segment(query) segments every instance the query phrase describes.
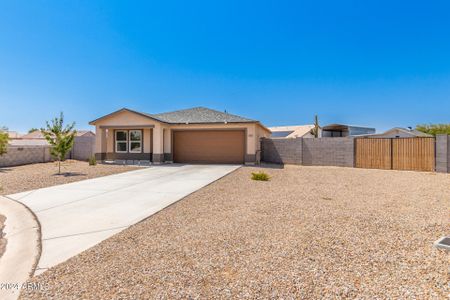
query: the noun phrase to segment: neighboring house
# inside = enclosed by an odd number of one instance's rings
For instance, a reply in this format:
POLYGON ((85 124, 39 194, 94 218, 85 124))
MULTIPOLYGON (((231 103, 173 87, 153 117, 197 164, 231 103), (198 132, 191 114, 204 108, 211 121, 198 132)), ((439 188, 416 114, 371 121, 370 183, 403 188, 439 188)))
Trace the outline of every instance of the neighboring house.
POLYGON ((347 125, 339 124, 329 124, 331 125, 323 126, 322 129, 322 137, 339 137, 358 136, 362 135, 375 134, 376 131, 375 128, 364 127, 347 125))
POLYGON ((269 127, 269 129, 272 133, 271 137, 274 138, 313 138, 314 136, 311 132, 311 131, 314 127, 314 125, 296 125, 294 126, 287 126, 269 127))
MULTIPOLYGON (((15 139, 11 139, 9 142, 10 145, 21 146, 37 146, 48 145, 48 143, 42 133, 38 130, 21 136, 20 137, 15 139)), ((94 138, 95 134, 91 131, 85 130, 79 130, 81 131, 77 131, 77 133, 75 137, 75 143, 76 145, 78 139, 82 137, 90 137, 94 138)))
MULTIPOLYGON (((86 160, 94 155, 95 138, 95 134, 91 131, 87 130, 81 130, 76 133, 73 147, 70 152, 67 156, 67 158, 81 160, 86 160)), ((35 131, 24 135, 19 138, 10 140, 9 143, 12 146, 20 147, 31 146, 48 146, 49 144, 40 131, 35 131)))
POLYGON ((401 138, 420 137, 433 137, 432 135, 413 129, 409 129, 397 127, 396 127, 383 132, 385 133, 368 135, 365 137, 372 138, 401 138))
POLYGON ((265 127, 258 121, 202 107, 158 114, 149 114, 135 111, 125 108, 99 118, 89 123, 96 126, 96 142, 95 153, 98 160, 150 160, 156 163, 166 162, 189 163, 255 163, 258 159, 260 148, 260 138, 270 136, 270 130, 265 127))
MULTIPOLYGON (((41 131, 37 130, 27 134, 23 135, 20 137, 21 139, 30 140, 45 140, 45 138, 41 131)), ((94 137, 95 135, 92 131, 86 130, 80 130, 76 132, 76 137, 86 137, 91 136, 89 137, 94 137)))
POLYGON ((16 139, 21 137, 21 136, 18 132, 14 131, 7 131, 8 135, 10 139, 16 139))

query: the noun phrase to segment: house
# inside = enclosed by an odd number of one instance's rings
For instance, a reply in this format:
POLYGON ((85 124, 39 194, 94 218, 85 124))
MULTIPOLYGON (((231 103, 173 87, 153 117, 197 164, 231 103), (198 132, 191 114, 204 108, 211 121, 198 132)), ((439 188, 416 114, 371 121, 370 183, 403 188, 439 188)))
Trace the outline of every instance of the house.
POLYGON ((314 137, 311 131, 314 127, 314 125, 296 125, 292 126, 287 126, 269 127, 269 129, 272 133, 271 137, 274 138, 310 138, 314 137))
MULTIPOLYGON (((48 143, 43 135, 40 130, 37 130, 26 134, 14 139, 11 139, 9 142, 10 145, 19 146, 44 146, 48 145, 48 143)), ((74 144, 76 145, 80 139, 87 137, 95 137, 95 135, 92 131, 86 130, 79 130, 81 131, 77 131, 74 144)))
POLYGON ((371 138, 400 138, 421 137, 433 137, 432 135, 413 129, 408 129, 399 127, 395 127, 384 132, 385 133, 377 134, 371 134, 366 136, 366 137, 371 138))
MULTIPOLYGON (((40 139, 45 140, 45 138, 41 131, 39 130, 37 130, 24 135, 23 135, 19 138, 23 139, 30 140, 38 140, 40 139)), ((90 136, 92 137, 96 135, 91 131, 87 130, 80 130, 76 132, 76 137, 85 137, 90 136)))
POLYGON ((7 131, 8 135, 9 138, 12 139, 16 139, 21 137, 20 133, 19 133, 16 131, 7 131))
POLYGON ((96 139, 95 154, 98 160, 150 160, 156 163, 168 162, 185 163, 256 163, 260 152, 260 138, 270 136, 270 130, 264 126, 258 121, 202 107, 197 107, 167 113, 151 114, 140 112, 125 108, 99 118, 89 123, 96 127, 96 139))
POLYGON ((363 127, 359 126, 355 126, 340 124, 329 124, 331 125, 323 126, 322 129, 322 137, 339 137, 358 136, 362 135, 375 134, 376 131, 375 128, 363 127))

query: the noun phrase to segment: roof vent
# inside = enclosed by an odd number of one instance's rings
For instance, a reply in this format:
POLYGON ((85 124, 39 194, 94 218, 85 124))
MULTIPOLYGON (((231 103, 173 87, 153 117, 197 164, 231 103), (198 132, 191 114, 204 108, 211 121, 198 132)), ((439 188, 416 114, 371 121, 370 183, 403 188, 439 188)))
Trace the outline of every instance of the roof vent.
POLYGON ((446 236, 448 237, 444 237, 435 242, 434 245, 436 248, 443 249, 449 251, 450 251, 450 236, 446 236))

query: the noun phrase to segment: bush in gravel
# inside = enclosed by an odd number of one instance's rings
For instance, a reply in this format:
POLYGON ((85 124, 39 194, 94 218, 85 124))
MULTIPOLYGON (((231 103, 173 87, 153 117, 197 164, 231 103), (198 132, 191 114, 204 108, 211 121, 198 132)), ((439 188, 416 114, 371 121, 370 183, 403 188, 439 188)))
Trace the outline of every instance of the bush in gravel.
POLYGON ((269 181, 270 179, 269 175, 267 173, 263 172, 259 172, 257 173, 252 173, 252 180, 261 181, 269 181))
POLYGON ((88 160, 88 162, 90 166, 94 166, 98 164, 97 163, 95 156, 91 156, 88 160))

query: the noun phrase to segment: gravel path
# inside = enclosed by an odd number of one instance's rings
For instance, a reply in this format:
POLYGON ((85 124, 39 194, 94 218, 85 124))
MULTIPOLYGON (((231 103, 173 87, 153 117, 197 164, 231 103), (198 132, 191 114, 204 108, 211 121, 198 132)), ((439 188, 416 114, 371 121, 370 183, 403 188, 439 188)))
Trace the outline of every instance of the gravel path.
POLYGON ((449 233, 450 175, 443 174, 322 167, 299 167, 289 166, 284 169, 266 169, 273 179, 269 182, 254 182, 249 179, 251 172, 259 169, 246 167, 195 193, 148 219, 35 278, 31 281, 47 286, 45 290, 23 292, 22 299, 75 299, 79 298, 90 299, 257 298, 317 299, 322 298, 428 298, 443 299, 449 295, 449 253, 432 248, 432 243, 440 237, 449 233))
POLYGON ((7 241, 6 240, 3 235, 3 231, 4 225, 6 218, 2 215, 0 215, 0 259, 1 257, 5 251, 7 241))
POLYGON ((137 167, 130 166, 108 165, 99 164, 95 166, 91 166, 86 162, 72 160, 68 160, 62 163, 61 175, 56 174, 58 169, 57 164, 52 162, 46 163, 42 163, 13 167, 8 167, 0 168, 0 195, 6 195, 34 189, 46 187, 98 177, 124 172, 137 169, 137 167))

